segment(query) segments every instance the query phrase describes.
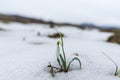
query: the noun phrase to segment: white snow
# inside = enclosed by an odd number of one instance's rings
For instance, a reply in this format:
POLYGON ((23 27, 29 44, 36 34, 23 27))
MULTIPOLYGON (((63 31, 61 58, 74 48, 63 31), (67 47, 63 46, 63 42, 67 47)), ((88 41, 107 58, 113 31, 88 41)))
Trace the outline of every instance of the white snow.
POLYGON ((0 23, 0 28, 3 28, 8 30, 6 31, 0 31, 0 80, 119 80, 120 78, 115 76, 114 77, 114 73, 115 67, 111 61, 106 58, 101 52, 104 52, 113 58, 120 67, 120 61, 119 63, 120 57, 120 52, 119 54, 120 47, 118 44, 108 43, 107 44, 106 39, 112 34, 110 33, 99 32, 98 30, 83 30, 76 28, 70 27, 50 28, 44 25, 29 24, 29 25, 15 23, 7 24, 0 23), (65 46, 65 50, 68 62, 74 55, 74 53, 78 53, 79 57, 82 62, 82 68, 83 69, 79 70, 79 66, 76 62, 71 66, 71 70, 73 70, 67 73, 61 72, 63 73, 57 73, 55 77, 52 77, 48 71, 47 66, 50 61, 53 65, 57 65, 56 58, 56 41, 59 39, 52 39, 47 37, 48 34, 51 34, 56 32, 56 30, 61 32, 66 35, 65 36, 64 40, 65 46), (39 33, 40 31, 41 36, 37 36, 38 31, 39 33), (25 40, 22 39, 25 38, 25 40))

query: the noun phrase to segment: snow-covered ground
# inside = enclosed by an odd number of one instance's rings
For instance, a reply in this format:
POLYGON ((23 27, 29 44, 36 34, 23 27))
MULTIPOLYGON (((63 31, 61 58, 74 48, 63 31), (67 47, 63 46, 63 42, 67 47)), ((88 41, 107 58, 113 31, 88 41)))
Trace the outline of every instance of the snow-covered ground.
POLYGON ((29 24, 29 25, 15 23, 7 24, 0 23, 0 28, 3 28, 8 30, 6 31, 0 31, 0 80, 119 80, 120 78, 113 75, 114 73, 115 67, 111 61, 106 58, 101 52, 104 52, 113 58, 118 64, 120 67, 120 52, 119 54, 120 46, 117 44, 107 43, 106 40, 111 34, 112 33, 108 33, 100 32, 97 30, 83 30, 76 28, 70 27, 50 28, 44 25, 29 24), (53 78, 48 71, 47 66, 50 61, 53 65, 57 65, 56 58, 56 41, 59 39, 52 39, 47 37, 48 34, 51 34, 57 32, 55 31, 59 31, 61 32, 65 35, 64 39, 66 56, 68 61, 72 58, 74 53, 78 53, 80 58, 82 62, 82 69, 80 70, 78 69, 79 67, 77 63, 73 63, 72 68, 71 66, 72 70, 67 73, 57 73, 55 77, 53 78), (38 32, 40 32, 41 36, 37 36, 38 32))

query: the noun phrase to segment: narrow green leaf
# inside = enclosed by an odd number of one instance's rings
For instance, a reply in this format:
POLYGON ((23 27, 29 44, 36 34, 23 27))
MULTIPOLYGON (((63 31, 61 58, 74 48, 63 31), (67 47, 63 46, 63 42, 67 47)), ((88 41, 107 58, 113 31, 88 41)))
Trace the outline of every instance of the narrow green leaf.
POLYGON ((115 71, 114 75, 117 76, 119 73, 118 67, 117 65, 115 71))
POLYGON ((62 67, 62 66, 59 58, 57 58, 57 61, 60 67, 61 69, 62 67))
POLYGON ((61 54, 60 53, 60 58, 64 68, 65 71, 66 69, 66 63, 61 54))
POLYGON ((103 51, 102 54, 106 56, 115 66, 115 70, 114 74, 116 77, 119 73, 120 74, 119 72, 117 63, 110 57, 105 53, 103 51))
POLYGON ((65 72, 67 70, 66 57, 64 49, 64 44, 63 40, 62 33, 59 33, 61 41, 61 45, 63 57, 65 58, 63 58, 64 60, 64 66, 63 64, 64 67, 65 72))
POLYGON ((120 74, 120 70, 118 70, 117 73, 118 76, 120 74))
POLYGON ((67 69, 68 70, 71 64, 74 60, 77 60, 79 62, 80 68, 81 70, 81 62, 79 58, 75 57, 69 62, 67 69))

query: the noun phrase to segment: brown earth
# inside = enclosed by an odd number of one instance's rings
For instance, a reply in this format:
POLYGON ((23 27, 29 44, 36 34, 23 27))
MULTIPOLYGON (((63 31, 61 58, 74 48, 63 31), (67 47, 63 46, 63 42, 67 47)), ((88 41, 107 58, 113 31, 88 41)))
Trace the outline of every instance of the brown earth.
POLYGON ((68 26, 77 27, 82 29, 86 28, 83 26, 78 24, 66 23, 60 23, 52 21, 46 21, 42 19, 38 19, 34 18, 26 17, 18 15, 10 15, 4 14, 0 14, 0 22, 8 23, 13 22, 15 22, 27 24, 33 23, 38 24, 42 24, 49 25, 51 28, 55 26, 68 26))
POLYGON ((107 42, 118 43, 120 44, 120 34, 115 34, 111 36, 110 36, 107 41, 107 42))

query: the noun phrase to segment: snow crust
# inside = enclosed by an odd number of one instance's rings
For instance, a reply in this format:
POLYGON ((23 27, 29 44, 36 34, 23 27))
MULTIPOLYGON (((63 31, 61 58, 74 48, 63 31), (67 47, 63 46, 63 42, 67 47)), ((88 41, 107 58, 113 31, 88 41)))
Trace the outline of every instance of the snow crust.
POLYGON ((42 25, 30 24, 28 25, 15 23, 7 24, 0 23, 0 28, 4 28, 8 31, 0 31, 0 80, 119 80, 120 78, 113 75, 114 74, 115 66, 100 52, 104 52, 113 58, 118 65, 120 66, 120 52, 119 54, 120 47, 118 44, 108 43, 107 44, 106 39, 112 34, 110 33, 100 32, 97 30, 82 30, 77 28, 69 27, 61 27, 49 28, 48 26, 42 25), (79 70, 79 66, 76 62, 72 64, 71 69, 72 70, 67 73, 57 73, 55 77, 53 79, 49 73, 47 68, 48 62, 50 62, 54 65, 57 65, 56 58, 56 41, 59 39, 52 39, 47 37, 48 34, 51 34, 56 32, 56 30, 61 32, 65 35, 64 39, 66 56, 67 56, 67 61, 68 61, 72 58, 74 53, 78 53, 80 58, 82 62, 82 68, 83 69, 79 70), (37 36, 38 32, 40 32, 41 36, 37 36))

